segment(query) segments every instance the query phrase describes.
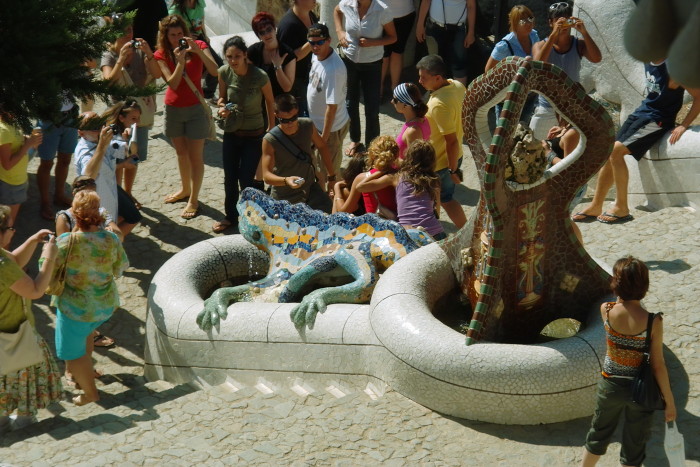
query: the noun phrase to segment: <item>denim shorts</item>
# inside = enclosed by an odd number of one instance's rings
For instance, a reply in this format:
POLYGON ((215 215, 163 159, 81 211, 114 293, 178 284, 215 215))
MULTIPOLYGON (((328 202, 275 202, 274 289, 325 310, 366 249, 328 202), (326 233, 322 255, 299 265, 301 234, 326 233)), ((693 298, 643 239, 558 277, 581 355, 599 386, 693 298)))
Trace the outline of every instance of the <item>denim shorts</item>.
POLYGON ((37 149, 38 155, 41 160, 52 161, 56 157, 56 153, 73 154, 78 141, 78 130, 73 127, 64 125, 56 126, 51 122, 40 121, 36 124, 43 130, 43 137, 42 142, 37 149))
POLYGON ((12 185, 0 180, 0 204, 8 205, 8 206, 20 204, 26 201, 28 197, 27 195, 28 191, 28 181, 19 185, 12 185))
MULTIPOLYGON (((456 185, 453 181, 448 167, 440 170, 436 171, 436 175, 440 178, 440 202, 443 203, 453 200, 456 185)), ((462 158, 459 158, 457 166, 461 167, 462 162, 462 158)))

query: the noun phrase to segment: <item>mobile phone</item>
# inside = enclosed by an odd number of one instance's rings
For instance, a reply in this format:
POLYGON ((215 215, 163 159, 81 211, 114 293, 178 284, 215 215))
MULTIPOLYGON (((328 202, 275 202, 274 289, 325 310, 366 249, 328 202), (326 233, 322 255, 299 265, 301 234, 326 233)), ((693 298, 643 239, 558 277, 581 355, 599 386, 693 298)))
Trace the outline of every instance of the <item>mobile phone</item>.
POLYGON ((294 184, 298 185, 302 185, 305 181, 305 179, 303 178, 298 178, 293 181, 294 184))

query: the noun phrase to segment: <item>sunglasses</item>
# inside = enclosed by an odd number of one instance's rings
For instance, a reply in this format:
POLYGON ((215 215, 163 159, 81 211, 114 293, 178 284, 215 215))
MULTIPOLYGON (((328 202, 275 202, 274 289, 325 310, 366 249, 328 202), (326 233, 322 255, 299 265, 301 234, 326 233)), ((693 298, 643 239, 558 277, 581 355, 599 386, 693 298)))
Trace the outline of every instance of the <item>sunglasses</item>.
POLYGON ((530 17, 528 18, 519 20, 519 25, 524 26, 522 25, 530 24, 534 24, 535 20, 535 18, 534 17, 530 17))
POLYGON ((569 7, 569 4, 566 2, 560 2, 550 5, 549 10, 552 11, 556 10, 560 8, 565 8, 569 7))
POLYGON ((295 115, 289 118, 285 118, 277 117, 277 120, 279 124, 286 124, 296 122, 298 119, 298 115, 295 115))
POLYGON ((320 46, 324 45, 327 41, 327 39, 323 39, 321 40, 315 41, 311 40, 308 40, 308 43, 312 46, 320 46))

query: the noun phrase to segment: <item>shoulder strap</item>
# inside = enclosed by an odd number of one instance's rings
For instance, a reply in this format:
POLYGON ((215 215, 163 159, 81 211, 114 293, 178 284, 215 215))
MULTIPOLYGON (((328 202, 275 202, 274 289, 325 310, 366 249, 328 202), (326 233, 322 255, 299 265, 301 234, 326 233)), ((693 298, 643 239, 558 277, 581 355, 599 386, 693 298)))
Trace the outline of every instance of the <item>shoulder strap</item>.
POLYGON ((58 213, 64 217, 69 227, 69 231, 70 233, 73 229, 74 228, 71 216, 70 216, 65 210, 58 213))
POLYGON ((657 314, 651 313, 649 313, 648 317, 647 332, 645 342, 645 349, 646 353, 650 353, 651 333, 654 319, 656 315, 657 314))
POLYGON ((296 158, 305 162, 311 163, 307 154, 291 139, 278 127, 280 126, 274 126, 268 133, 274 138, 289 152, 296 158))
POLYGON ((514 50, 511 45, 509 41, 504 39, 498 42, 505 42, 510 52, 511 56, 514 56, 515 54, 514 50))
POLYGON ((204 98, 184 71, 183 72, 183 77, 185 81, 191 90, 196 96, 200 102, 200 104, 206 109, 204 110, 209 112, 210 115, 211 111, 204 98))

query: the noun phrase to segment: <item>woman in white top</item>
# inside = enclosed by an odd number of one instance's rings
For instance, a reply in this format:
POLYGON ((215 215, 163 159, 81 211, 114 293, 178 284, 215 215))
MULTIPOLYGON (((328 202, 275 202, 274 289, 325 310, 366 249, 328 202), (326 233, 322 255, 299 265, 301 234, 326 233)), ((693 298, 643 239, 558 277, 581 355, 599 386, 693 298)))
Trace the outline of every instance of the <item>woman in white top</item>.
POLYGON ((346 103, 350 119, 350 132, 351 146, 346 152, 351 152, 360 141, 361 133, 359 113, 360 90, 364 96, 366 125, 365 138, 366 147, 373 139, 380 134, 379 115, 382 61, 384 53, 384 46, 396 42, 396 33, 392 16, 385 4, 378 0, 341 0, 334 10, 334 20, 339 44, 347 71, 347 98, 346 103))
POLYGON ((400 82, 400 77, 403 64, 403 54, 415 21, 416 16, 415 7, 413 0, 384 0, 393 19, 397 37, 397 40, 392 44, 384 46, 384 53, 381 78, 382 86, 380 93, 384 96, 383 89, 387 74, 390 74, 391 85, 390 89, 394 89, 400 82))

